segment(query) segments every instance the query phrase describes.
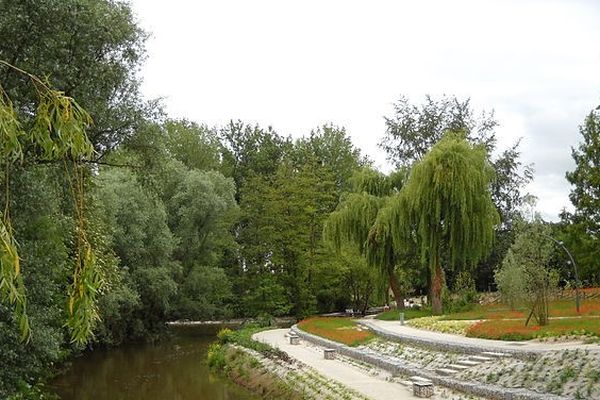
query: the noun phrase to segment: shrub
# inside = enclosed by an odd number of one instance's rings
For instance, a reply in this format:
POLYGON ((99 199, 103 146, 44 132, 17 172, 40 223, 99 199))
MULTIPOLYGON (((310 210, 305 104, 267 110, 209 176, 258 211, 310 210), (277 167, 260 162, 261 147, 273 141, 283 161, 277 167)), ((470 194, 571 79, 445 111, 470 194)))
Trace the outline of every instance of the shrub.
POLYGON ((225 368, 226 364, 225 351, 223 346, 219 343, 215 342, 210 345, 207 354, 207 359, 209 367, 214 369, 221 370, 225 368))
POLYGON ((445 333, 464 335, 466 331, 473 323, 472 321, 458 320, 442 320, 440 316, 432 316, 430 317, 417 318, 410 321, 410 326, 417 328, 445 333))

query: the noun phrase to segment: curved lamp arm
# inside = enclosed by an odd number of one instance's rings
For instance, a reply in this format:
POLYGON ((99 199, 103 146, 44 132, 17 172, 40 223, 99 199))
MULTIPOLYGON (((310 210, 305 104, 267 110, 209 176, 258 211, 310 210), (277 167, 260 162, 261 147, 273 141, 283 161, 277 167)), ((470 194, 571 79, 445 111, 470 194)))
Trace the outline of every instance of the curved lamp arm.
POLYGON ((572 263, 574 270, 575 281, 576 303, 576 310, 578 314, 580 310, 580 296, 579 289, 581 285, 580 282, 577 267, 573 257, 562 241, 558 241, 558 240, 546 234, 540 233, 540 235, 545 237, 551 240, 557 244, 562 247, 562 249, 566 252, 570 259, 570 263, 572 263))

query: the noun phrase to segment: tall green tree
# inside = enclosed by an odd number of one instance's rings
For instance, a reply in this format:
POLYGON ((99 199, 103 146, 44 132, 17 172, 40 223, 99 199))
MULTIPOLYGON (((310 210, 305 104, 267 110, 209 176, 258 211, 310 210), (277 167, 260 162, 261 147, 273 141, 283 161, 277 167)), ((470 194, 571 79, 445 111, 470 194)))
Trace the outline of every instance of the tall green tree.
POLYGON ((392 116, 385 118, 386 126, 386 131, 379 145, 387 154, 389 160, 397 166, 409 166, 423 158, 436 143, 441 140, 447 131, 464 131, 469 141, 482 144, 489 150, 493 149, 496 142, 494 130, 498 125, 493 113, 482 112, 480 116, 476 115, 470 104, 470 99, 460 100, 453 96, 443 96, 437 99, 427 95, 424 102, 419 105, 411 103, 408 97, 402 95, 394 105, 394 112, 392 116))
POLYGON ((242 121, 232 121, 226 126, 220 130, 220 139, 222 146, 222 171, 225 176, 233 178, 237 189, 236 200, 240 200, 239 192, 244 185, 246 180, 252 175, 273 176, 277 171, 279 166, 292 146, 291 140, 280 137, 270 126, 266 130, 256 126, 245 125, 242 121))
POLYGON ((336 126, 331 125, 324 125, 312 131, 309 136, 298 140, 295 145, 295 151, 292 153, 296 163, 299 165, 315 162, 323 168, 327 169, 333 174, 338 195, 343 191, 349 191, 351 186, 350 179, 356 170, 361 167, 370 163, 367 159, 361 156, 360 150, 353 145, 351 139, 344 128, 336 126))
POLYGON ((71 262, 69 253, 70 225, 68 218, 63 213, 59 206, 63 197, 60 188, 61 169, 48 165, 32 169, 18 168, 12 172, 13 182, 20 182, 13 185, 11 211, 15 236, 19 245, 19 255, 21 259, 21 272, 27 296, 27 313, 33 334, 27 344, 20 342, 22 333, 17 319, 13 318, 13 307, 0 301, 0 351, 2 355, 2 368, 0 368, 0 398, 8 398, 21 388, 34 386, 40 378, 47 375, 49 366, 59 361, 68 348, 64 341, 64 322, 66 318, 66 291, 71 262))
POLYGON ((489 187, 495 173, 488 161, 486 150, 483 146, 473 146, 466 140, 463 132, 452 132, 446 134, 421 161, 415 164, 406 183, 402 189, 394 213, 390 217, 396 221, 392 225, 394 238, 399 244, 406 243, 406 234, 414 229, 420 249, 422 262, 429 268, 431 275, 431 299, 433 312, 439 315, 442 311, 442 292, 444 285, 444 263, 447 267, 472 268, 490 252, 494 237, 494 228, 499 222, 499 217, 490 195, 489 187))
POLYGON ((181 173, 176 179, 180 179, 172 196, 166 201, 169 218, 169 224, 178 241, 175 252, 175 256, 185 268, 190 268, 194 265, 217 265, 225 249, 233 247, 235 243, 229 229, 236 220, 238 207, 235 201, 235 187, 232 179, 224 177, 220 172, 212 171, 189 170, 181 173))
POLYGON ((574 219, 585 224, 590 233, 597 236, 600 235, 600 111, 594 109, 585 119, 584 123, 580 128, 580 132, 582 136, 583 140, 579 145, 577 149, 572 149, 572 156, 576 164, 575 170, 566 174, 567 179, 574 187, 569 196, 576 210, 573 216, 574 219))
POLYGON ((243 268, 250 273, 257 272, 256 276, 260 281, 265 274, 273 274, 278 277, 278 281, 286 290, 291 310, 296 316, 305 316, 315 312, 316 301, 312 288, 315 270, 323 259, 325 251, 321 241, 322 224, 325 217, 334 207, 336 201, 333 178, 327 175, 321 175, 322 171, 314 165, 307 165, 299 167, 284 162, 273 179, 257 177, 249 181, 242 194, 242 223, 244 229, 240 236, 243 268))
POLYGON ((241 209, 241 218, 234 231, 239 251, 230 258, 230 275, 233 279, 235 296, 243 300, 237 308, 244 314, 292 312, 299 316, 315 311, 315 303, 324 311, 342 302, 337 293, 321 278, 325 276, 334 281, 341 279, 342 272, 334 261, 332 252, 324 246, 321 235, 324 219, 336 207, 342 188, 347 187, 349 177, 354 169, 364 162, 343 128, 328 126, 313 131, 310 136, 293 142, 279 136, 271 130, 248 127, 240 123, 233 123, 222 131, 223 151, 223 171, 233 177, 238 188, 237 196, 241 209), (248 304, 257 305, 267 290, 271 290, 276 298, 263 304, 270 304, 269 309, 263 307, 248 309, 248 304))
POLYGON ((477 282, 480 289, 488 289, 493 283, 493 272, 501 262, 515 236, 512 228, 513 222, 521 217, 521 211, 528 195, 523 188, 533 179, 533 167, 522 163, 520 159, 519 141, 491 158, 496 148, 496 137, 495 130, 498 125, 493 113, 482 112, 478 114, 473 108, 469 99, 461 100, 453 96, 443 96, 437 99, 427 95, 423 104, 415 104, 403 95, 394 105, 394 113, 386 119, 386 132, 379 145, 387 154, 389 160, 397 166, 409 166, 421 159, 443 136, 449 130, 464 131, 469 143, 482 145, 487 149, 491 164, 495 171, 495 178, 491 184, 492 199, 500 215, 501 222, 496 228, 496 239, 489 256, 480 261, 477 271, 477 282))
POLYGON ((565 224, 561 234, 561 238, 572 252, 582 272, 582 278, 590 284, 600 282, 600 265, 598 261, 600 257, 600 112, 597 108, 588 114, 580 128, 580 133, 583 139, 577 148, 572 148, 572 156, 576 164, 575 170, 566 173, 566 177, 573 187, 569 197, 575 209, 573 213, 563 212, 561 216, 565 224))
POLYGON ((164 321, 171 311, 177 289, 175 279, 179 272, 181 266, 173 260, 173 254, 178 243, 167 224, 167 211, 158 198, 138 183, 135 174, 123 168, 105 168, 100 173, 95 194, 107 226, 110 231, 111 246, 119 260, 118 279, 114 279, 114 293, 108 293, 101 309, 103 324, 101 329, 102 339, 110 344, 117 344, 128 339, 142 339, 158 334, 164 325, 164 321), (127 316, 128 320, 122 320, 120 316, 127 316))
MULTIPOLYGON (((6 38, 0 42, 0 58, 38 76, 48 77, 57 89, 74 98, 89 112, 95 123, 89 129, 89 136, 97 152, 97 157, 102 157, 106 151, 115 147, 125 138, 132 134, 145 117, 152 115, 154 105, 144 103, 139 92, 138 70, 145 53, 144 45, 147 35, 136 23, 129 3, 111 0, 43 0, 33 2, 29 0, 0 0, 0 37, 6 38)), ((26 84, 14 70, 2 68, 0 72, 0 80, 15 104, 16 108, 26 116, 34 109, 36 101, 36 91, 26 84)))
POLYGON ((181 162, 190 169, 203 170, 220 170, 220 143, 216 132, 204 125, 200 125, 186 120, 167 120, 163 125, 165 140, 165 148, 168 152, 169 156, 181 162))

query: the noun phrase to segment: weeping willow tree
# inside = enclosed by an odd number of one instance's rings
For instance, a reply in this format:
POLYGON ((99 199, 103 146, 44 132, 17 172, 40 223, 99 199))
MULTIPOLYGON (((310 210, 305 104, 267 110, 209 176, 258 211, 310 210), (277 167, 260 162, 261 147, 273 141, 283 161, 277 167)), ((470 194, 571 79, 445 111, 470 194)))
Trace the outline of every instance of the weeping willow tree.
POLYGON ((433 314, 442 314, 442 290, 444 286, 444 272, 441 261, 447 263, 446 268, 460 267, 471 268, 490 252, 494 236, 494 226, 499 223, 499 217, 491 198, 489 189, 494 176, 494 171, 488 160, 485 147, 469 145, 462 132, 449 132, 427 153, 423 159, 414 165, 396 203, 394 212, 388 213, 394 242, 399 244, 406 243, 406 237, 412 233, 416 236, 423 264, 429 267, 431 278, 431 285, 430 289, 433 314))
POLYGON ((357 173, 351 180, 353 192, 348 194, 336 211, 330 214, 324 225, 324 239, 331 244, 339 251, 345 243, 356 247, 367 260, 370 266, 376 268, 389 283, 398 307, 403 309, 405 294, 395 272, 398 259, 393 240, 390 213, 395 213, 393 205, 406 175, 402 170, 387 176, 371 169, 364 169, 357 173))
POLYGON ((11 170, 17 163, 32 162, 60 162, 64 167, 64 171, 71 193, 75 220, 72 279, 68 291, 68 319, 66 324, 70 329, 73 342, 84 343, 90 336, 97 317, 96 298, 102 283, 102 276, 96 264, 93 250, 87 236, 84 195, 86 171, 82 163, 93 154, 93 147, 87 137, 86 130, 92 122, 88 113, 73 99, 54 89, 45 81, 0 59, 0 66, 17 72, 30 83, 37 94, 37 104, 21 113, 17 111, 4 88, 0 84, 0 164, 3 172, 5 209, 0 212, 0 300, 10 303, 24 341, 30 340, 31 332, 27 315, 27 300, 25 287, 22 276, 18 245, 10 216, 10 182, 11 170))

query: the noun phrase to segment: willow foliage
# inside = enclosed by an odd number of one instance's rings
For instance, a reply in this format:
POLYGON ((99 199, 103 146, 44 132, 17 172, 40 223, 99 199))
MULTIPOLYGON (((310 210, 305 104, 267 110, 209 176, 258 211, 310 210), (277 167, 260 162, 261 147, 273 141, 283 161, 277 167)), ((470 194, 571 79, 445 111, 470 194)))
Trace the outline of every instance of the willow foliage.
POLYGON ((450 132, 445 135, 420 162, 414 165, 409 178, 402 190, 399 202, 399 211, 405 214, 405 218, 397 218, 393 235, 396 242, 403 242, 409 230, 416 229, 422 260, 429 263, 430 267, 439 259, 442 245, 448 252, 448 260, 451 266, 464 265, 473 266, 488 253, 492 246, 494 235, 494 226, 499 223, 499 216, 492 201, 489 188, 494 177, 494 172, 483 146, 473 146, 468 143, 461 132, 450 132))
POLYGON ((395 253, 393 244, 392 227, 393 214, 395 214, 395 210, 390 204, 393 199, 386 199, 385 205, 380 209, 378 214, 369 231, 366 255, 369 265, 377 266, 382 272, 387 272, 387 268, 395 265, 395 253))
POLYGON ((389 196, 399 191, 406 179, 407 174, 405 169, 401 169, 392 173, 387 176, 375 170, 368 168, 364 168, 352 176, 350 180, 353 192, 358 193, 366 193, 374 196, 381 197, 389 196))
POLYGON ((85 175, 80 162, 93 154, 93 147, 86 134, 86 129, 92 122, 91 117, 75 100, 52 88, 45 82, 23 70, 0 60, 0 65, 22 74, 32 85, 38 95, 38 104, 31 121, 21 121, 4 89, 0 86, 0 162, 4 169, 5 195, 5 210, 0 215, 0 298, 14 305, 14 315, 20 326, 23 340, 28 340, 31 334, 26 309, 26 295, 20 268, 20 260, 10 218, 10 171, 13 164, 24 159, 24 148, 31 148, 33 156, 46 160, 59 160, 63 161, 67 178, 70 185, 74 204, 76 226, 75 231, 75 263, 69 295, 67 326, 71 329, 72 341, 84 344, 91 334, 94 323, 97 319, 96 302, 97 293, 102 284, 102 277, 96 265, 92 247, 87 238, 84 199, 85 175))
POLYGON ((361 253, 364 252, 370 230, 377 217, 378 212, 384 203, 384 199, 365 193, 351 193, 337 210, 330 214, 324 225, 324 239, 333 245, 338 250, 346 243, 350 243, 358 247, 361 253))
POLYGON ((338 209, 329 216, 324 226, 324 238, 331 243, 338 249, 345 243, 349 243, 357 247, 367 259, 369 265, 376 267, 385 275, 395 265, 392 230, 392 216, 397 217, 396 205, 399 191, 404 181, 406 174, 403 169, 387 176, 377 171, 365 168, 354 175, 351 180, 355 193, 349 193, 338 209))

